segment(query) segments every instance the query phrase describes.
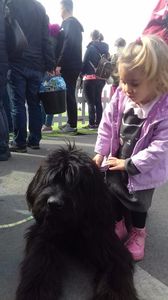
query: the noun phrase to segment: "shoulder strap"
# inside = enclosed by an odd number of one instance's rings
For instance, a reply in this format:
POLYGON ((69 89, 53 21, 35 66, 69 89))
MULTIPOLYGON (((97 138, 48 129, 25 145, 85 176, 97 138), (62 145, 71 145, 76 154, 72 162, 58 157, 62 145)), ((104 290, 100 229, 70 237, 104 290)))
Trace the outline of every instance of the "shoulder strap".
POLYGON ((96 68, 97 69, 91 61, 89 61, 89 63, 92 67, 94 71, 95 72, 96 72, 96 68))
MULTIPOLYGON (((101 55, 97 48, 93 43, 92 46, 93 47, 95 47, 93 48, 97 50, 97 54, 100 56, 100 60, 101 59, 103 55, 101 55)), ((89 62, 90 64, 94 70, 95 73, 97 69, 97 67, 95 67, 95 66, 90 60, 89 62)), ((99 62, 98 61, 98 63, 99 63, 99 62)))

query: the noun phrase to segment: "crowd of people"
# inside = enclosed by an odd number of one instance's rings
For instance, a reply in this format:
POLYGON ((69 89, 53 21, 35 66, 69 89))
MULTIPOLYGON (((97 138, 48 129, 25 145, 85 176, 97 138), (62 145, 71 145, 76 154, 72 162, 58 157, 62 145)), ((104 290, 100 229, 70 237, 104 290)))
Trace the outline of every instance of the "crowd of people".
POLYGON ((1 70, 2 74, 1 79, 1 115, 0 120, 1 124, 0 145, 0 160, 8 160, 12 152, 27 152, 27 147, 34 149, 40 149, 41 131, 45 131, 49 126, 51 130, 53 115, 46 115, 38 94, 40 84, 46 72, 50 74, 62 75, 66 83, 67 93, 67 110, 68 120, 66 126, 60 129, 63 132, 73 132, 77 130, 77 106, 75 96, 75 92, 76 82, 82 67, 82 36, 83 28, 79 21, 73 15, 73 2, 70 0, 64 0, 60 1, 60 11, 63 21, 61 25, 55 24, 49 24, 49 19, 42 4, 35 0, 14 0, 8 4, 12 18, 16 19, 24 33, 28 43, 27 47, 23 51, 21 55, 8 57, 6 49, 5 22, 4 9, 4 1, 1 0, 1 33, 0 37, 1 47, 1 70), (13 132, 13 141, 9 147, 9 125, 10 127, 10 132, 13 132), (28 123, 27 121, 26 102, 28 109, 28 123), (4 106, 8 117, 8 121, 4 110, 4 106), (27 123, 28 125, 28 134, 27 131, 27 123))
POLYGON ((1 1, 1 12, 3 25, 1 29, 3 36, 3 51, 2 60, 5 65, 4 78, 1 100, 3 104, 1 120, 5 125, 1 127, 5 133, 1 134, 1 140, 6 145, 0 148, 1 153, 0 160, 7 160, 10 156, 12 152, 27 152, 27 147, 34 149, 40 149, 41 132, 52 132, 53 115, 46 115, 44 108, 38 94, 39 86, 46 72, 52 75, 62 76, 66 83, 67 92, 66 93, 67 115, 68 119, 66 124, 59 129, 63 133, 70 133, 77 132, 77 104, 75 94, 77 79, 81 78, 83 87, 83 95, 88 104, 89 120, 88 128, 93 129, 98 128, 102 115, 102 111, 101 94, 106 81, 95 76, 95 68, 92 66, 97 66, 101 56, 104 55, 110 59, 109 46, 104 41, 104 37, 98 30, 94 30, 91 34, 91 41, 88 45, 82 62, 82 33, 84 30, 81 24, 73 15, 73 4, 72 0, 64 0, 60 1, 60 13, 63 21, 61 25, 57 24, 51 24, 43 6, 35 0, 14 0, 8 4, 13 17, 17 20, 25 35, 28 45, 21 55, 8 57, 5 48, 5 26, 4 11, 3 7, 4 1, 1 1), (9 132, 13 133, 13 139, 9 148, 9 132), (28 115, 26 109, 26 103, 27 105, 28 115))
POLYGON ((126 46, 126 41, 120 37, 115 43, 116 51, 111 57, 108 44, 104 42, 103 34, 96 30, 91 33, 91 40, 87 47, 82 62, 82 37, 83 27, 73 15, 73 0, 61 0, 61 14, 63 21, 61 27, 57 24, 49 25, 49 20, 44 8, 37 0, 13 0, 10 4, 10 9, 22 28, 28 41, 28 45, 21 56, 9 60, 5 46, 5 22, 3 10, 3 1, 0 0, 0 161, 8 160, 12 152, 27 152, 27 147, 34 149, 40 149, 41 131, 52 130, 53 115, 46 115, 38 96, 39 85, 45 73, 60 75, 65 79, 67 90, 67 112, 68 120, 66 124, 59 129, 64 133, 77 132, 77 105, 75 97, 76 80, 80 77, 83 83, 84 95, 88 104, 89 114, 89 129, 99 128, 95 151, 94 162, 106 173, 106 181, 113 198, 116 199, 116 233, 120 239, 126 239, 126 245, 135 260, 143 259, 144 255, 146 232, 146 222, 147 212, 151 204, 154 190, 168 179, 168 45, 156 35, 149 36, 145 35, 126 46), (97 66, 102 55, 106 56, 115 66, 111 75, 113 80, 111 92, 112 99, 102 115, 101 93, 106 81, 96 76, 94 66, 97 66), (7 118, 4 108, 4 99, 7 99, 7 81, 8 87, 10 107, 6 105, 12 112, 12 126, 9 113, 7 118), (131 226, 129 233, 125 223, 124 214, 125 210, 129 212, 131 217, 131 226), (9 146, 9 125, 13 135, 12 145, 9 146), (25 101, 28 107, 29 129, 27 134, 27 119, 25 101))

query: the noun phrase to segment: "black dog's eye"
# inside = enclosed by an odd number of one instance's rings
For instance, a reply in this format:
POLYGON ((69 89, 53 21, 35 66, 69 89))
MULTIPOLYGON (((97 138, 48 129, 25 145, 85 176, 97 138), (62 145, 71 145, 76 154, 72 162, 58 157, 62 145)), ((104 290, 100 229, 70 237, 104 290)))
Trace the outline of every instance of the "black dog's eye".
POLYGON ((50 196, 47 201, 47 204, 52 207, 58 208, 59 209, 63 208, 64 204, 64 201, 58 197, 56 196, 50 196))

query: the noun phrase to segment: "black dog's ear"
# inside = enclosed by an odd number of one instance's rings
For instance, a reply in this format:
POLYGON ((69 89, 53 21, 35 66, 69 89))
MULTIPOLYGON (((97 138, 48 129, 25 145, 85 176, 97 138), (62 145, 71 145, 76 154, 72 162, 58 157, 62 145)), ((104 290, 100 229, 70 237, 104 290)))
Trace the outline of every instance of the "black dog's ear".
POLYGON ((27 189, 26 195, 26 199, 29 209, 31 210, 34 204, 35 199, 38 194, 40 186, 41 186, 42 182, 43 166, 40 166, 33 178, 29 185, 27 189))

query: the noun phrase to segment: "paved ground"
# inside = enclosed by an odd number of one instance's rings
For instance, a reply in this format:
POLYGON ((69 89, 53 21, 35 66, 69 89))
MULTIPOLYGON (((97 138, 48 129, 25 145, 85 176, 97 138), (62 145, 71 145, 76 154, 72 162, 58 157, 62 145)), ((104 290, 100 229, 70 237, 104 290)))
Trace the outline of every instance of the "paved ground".
MULTIPOLYGON (((8 224, 12 227, 4 228, 0 228, 0 300, 14 300, 14 295, 17 283, 18 269, 22 256, 24 245, 23 234, 32 221, 28 221, 21 224, 16 223, 19 221, 23 221, 30 216, 25 201, 25 192, 28 184, 43 157, 51 150, 63 144, 64 140, 60 138, 44 140, 40 151, 35 151, 31 150, 26 154, 14 154, 9 162, 0 162, 0 225, 8 224)), ((135 282, 140 296, 142 300, 168 300, 168 218, 167 219, 168 211, 167 199, 168 197, 168 184, 156 191, 154 198, 152 208, 150 209, 147 226, 148 230, 148 235, 146 249, 146 255, 144 260, 136 266, 135 282)), ((70 300, 86 300, 91 292, 89 283, 91 279, 91 276, 86 269, 81 271, 81 267, 72 265, 69 270, 69 278, 72 280, 67 280, 65 292, 63 299, 70 300)), ((74 138, 78 147, 82 148, 93 156, 93 149, 96 137, 95 135, 90 136, 78 136, 74 138)))

